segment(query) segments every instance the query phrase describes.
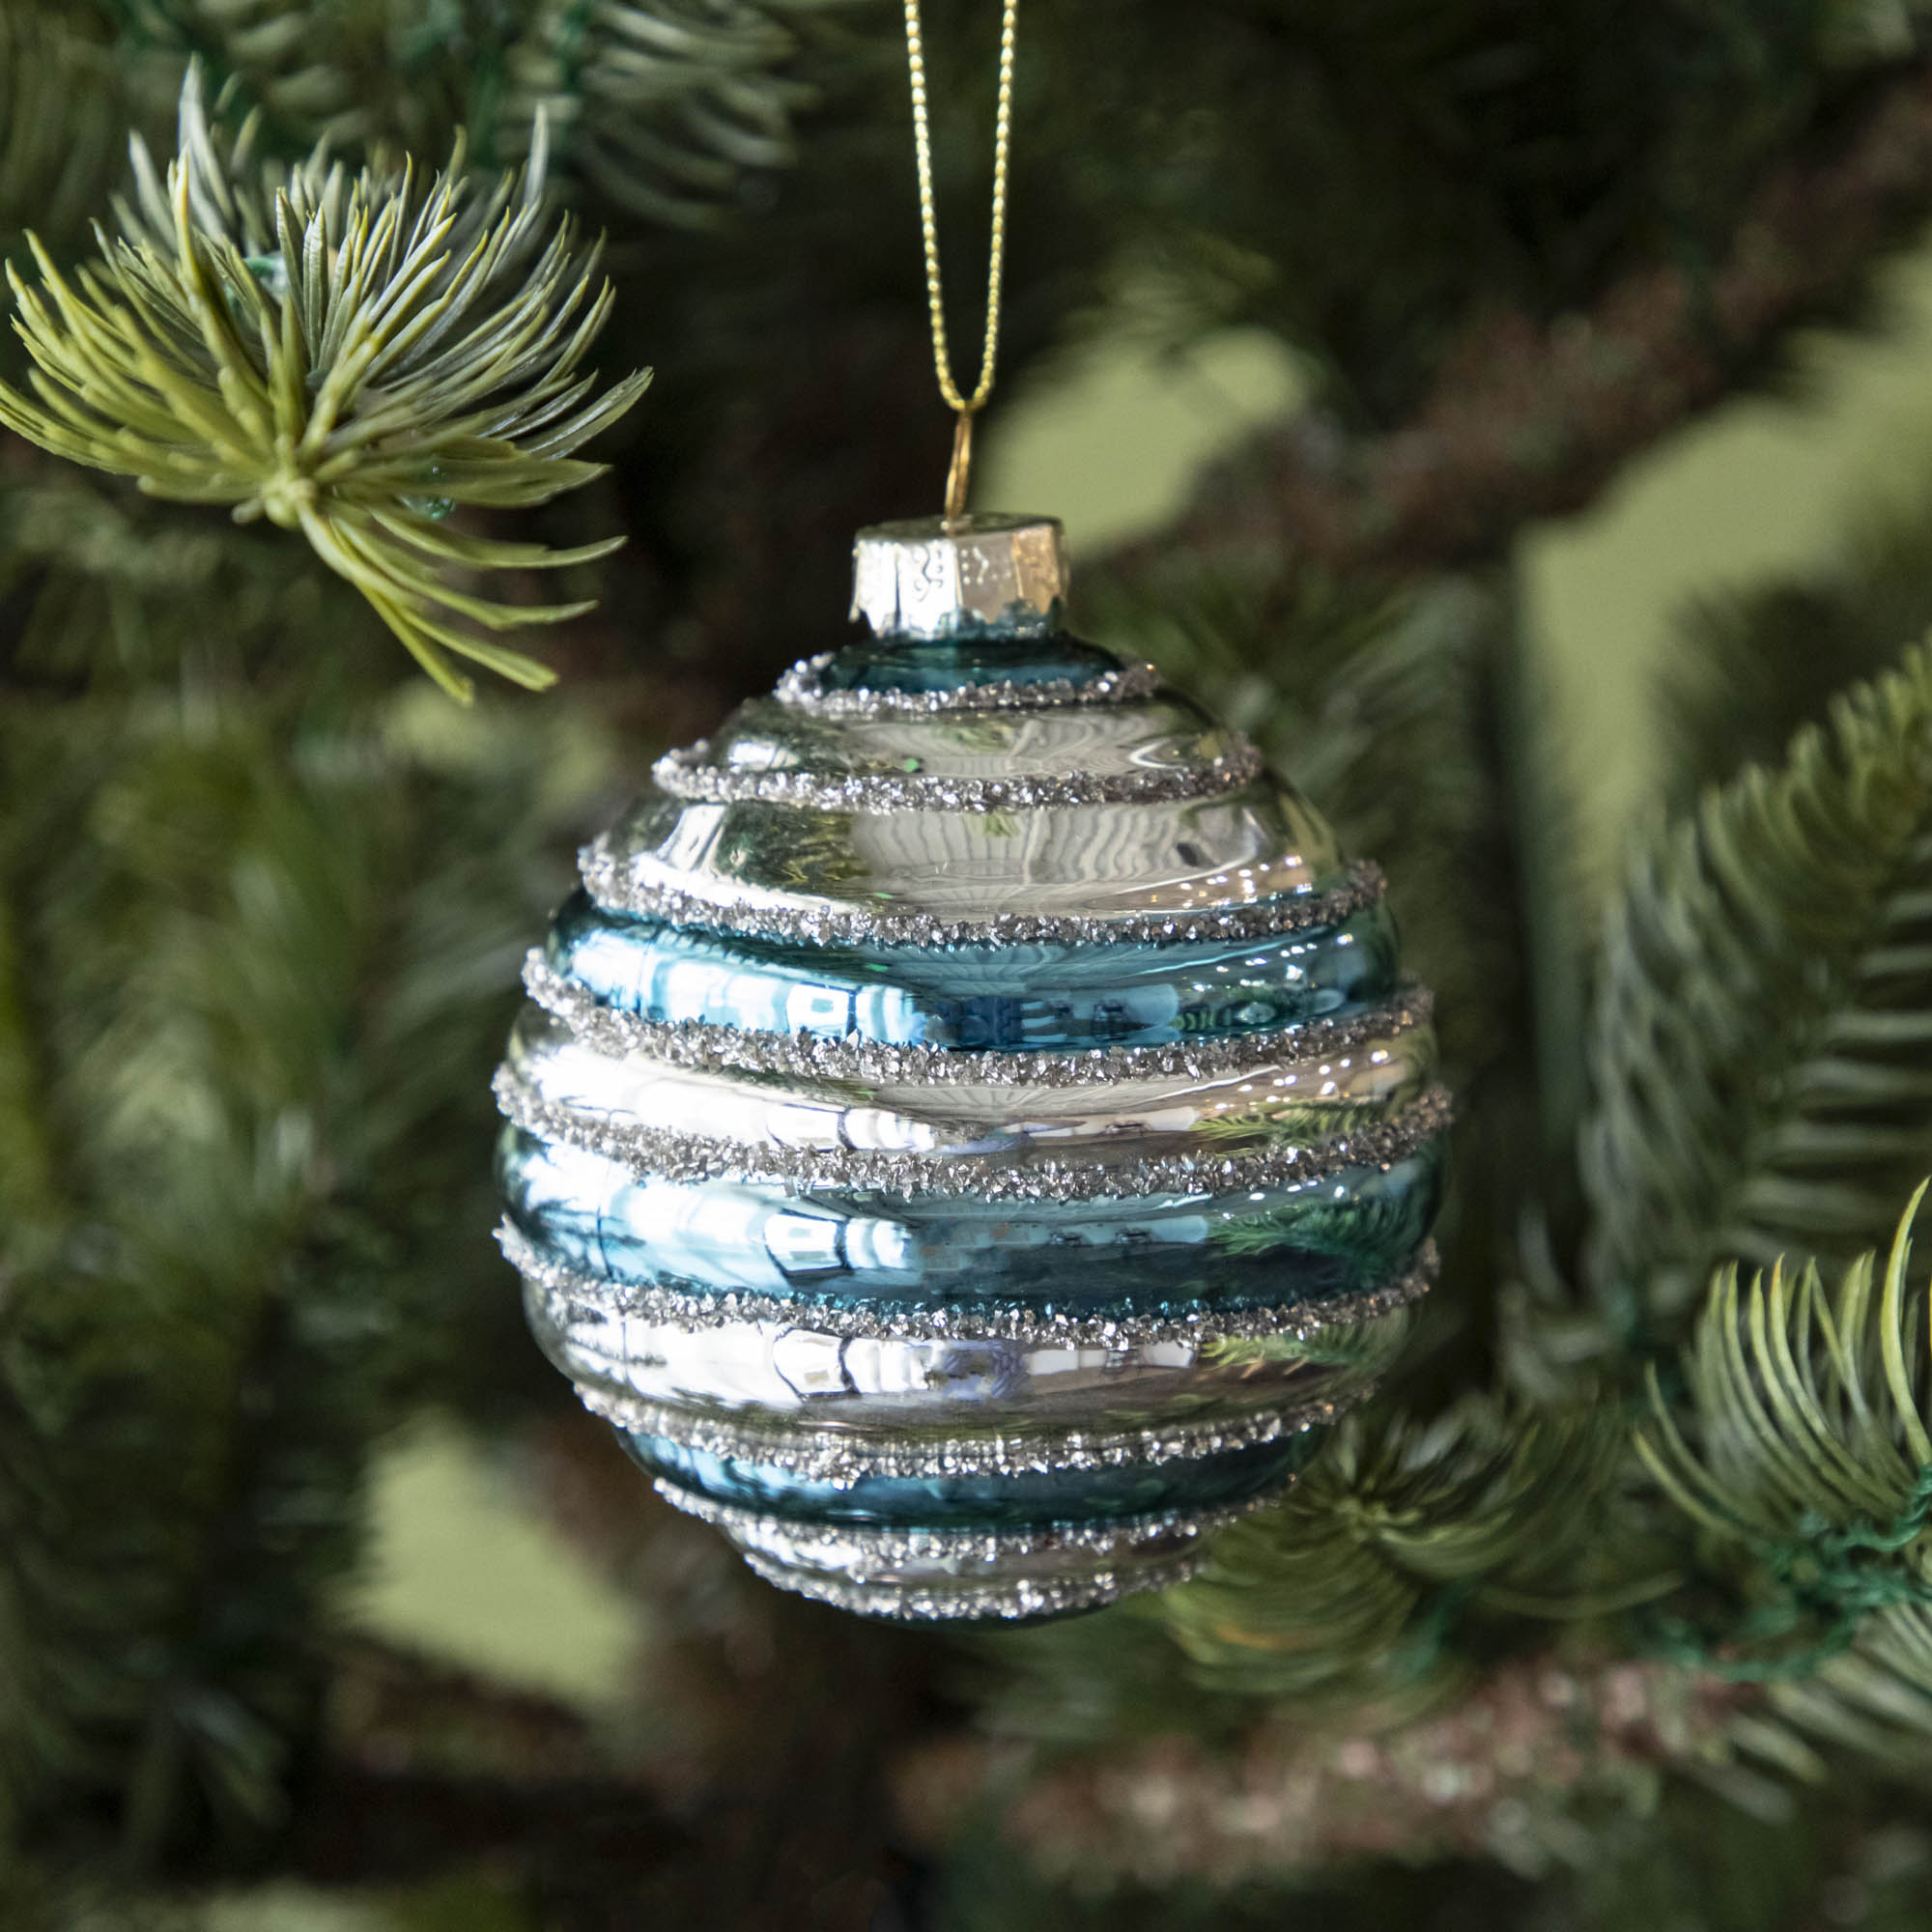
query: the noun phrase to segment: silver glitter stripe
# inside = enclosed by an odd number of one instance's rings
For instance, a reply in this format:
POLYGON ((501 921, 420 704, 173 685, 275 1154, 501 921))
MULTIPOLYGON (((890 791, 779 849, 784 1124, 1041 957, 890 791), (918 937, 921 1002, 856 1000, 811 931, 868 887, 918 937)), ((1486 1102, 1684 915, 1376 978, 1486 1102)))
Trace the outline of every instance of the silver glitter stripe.
POLYGON ((734 1069, 865 1086, 937 1086, 1061 1088, 1168 1078, 1207 1081, 1282 1063, 1349 1054, 1372 1042, 1393 1039, 1431 1023, 1434 999, 1423 987, 1406 987, 1395 998, 1355 1014, 1219 1039, 1070 1052, 990 1051, 889 1044, 811 1034, 762 1033, 697 1021, 661 1022, 606 1006, 582 985, 551 968, 540 950, 531 950, 522 975, 529 996, 595 1051, 611 1057, 642 1055, 690 1070, 734 1069))
POLYGON ((1005 1340, 1028 1347, 1151 1346, 1162 1343, 1271 1338, 1306 1340, 1322 1330, 1378 1321, 1419 1299, 1435 1281, 1438 1264, 1434 1242, 1425 1242, 1413 1269, 1383 1289, 1326 1301, 1235 1311, 1202 1310, 1184 1317, 1142 1316, 1085 1318, 1043 1313, 1023 1304, 983 1302, 882 1315, 865 1306, 837 1307, 763 1293, 677 1289, 621 1282, 574 1269, 543 1254, 506 1219, 497 1230, 498 1243, 511 1265, 537 1290, 661 1325, 695 1329, 760 1321, 850 1339, 872 1339, 895 1342, 1005 1340))
POLYGON ((1123 804, 1171 803, 1219 795, 1252 783, 1265 769, 1258 749, 1239 740, 1221 757, 1189 765, 1111 773, 1079 772, 984 777, 900 773, 830 774, 790 770, 738 770, 705 763, 709 747, 703 743, 666 754, 653 766, 653 778, 663 792, 683 800, 718 804, 758 801, 837 811, 985 811, 1123 804))
POLYGON ((770 1142, 738 1142, 612 1121, 545 1100, 510 1065, 497 1070, 493 1089, 500 1110, 513 1123, 543 1139, 562 1142, 626 1165, 639 1175, 686 1184, 717 1179, 778 1183, 807 1191, 881 1193, 900 1199, 950 1198, 1057 1204, 1163 1196, 1194 1197, 1295 1184, 1350 1167, 1388 1168, 1412 1154, 1450 1124, 1453 1106, 1446 1088, 1433 1087, 1395 1118, 1348 1128, 1318 1144, 1229 1153, 1168 1153, 1106 1164, 1045 1158, 1009 1166, 973 1154, 939 1155, 893 1151, 800 1148, 770 1142))
POLYGON ((1003 915, 981 920, 947 920, 933 914, 894 912, 856 904, 768 905, 704 898, 678 888, 642 882, 611 851, 608 834, 580 852, 580 874, 592 898, 607 910, 664 920, 673 925, 731 932, 788 944, 886 946, 923 949, 1030 944, 1080 947, 1125 943, 1180 944, 1252 939, 1335 924, 1379 900, 1385 888, 1380 870, 1369 861, 1350 864, 1344 882, 1332 888, 1240 904, 1097 917, 1064 915, 1003 915))
POLYGON ((1018 1579, 994 1585, 904 1586, 887 1583, 861 1583, 788 1569, 753 1550, 742 1551, 748 1567, 768 1583, 851 1613, 912 1623, 1040 1617, 1100 1607, 1135 1592, 1165 1589, 1189 1580, 1205 1566, 1206 1552, 1190 1551, 1168 1562, 1053 1580, 1018 1579))
POLYGON ((789 1547, 788 1562, 837 1562, 851 1544, 861 1546, 865 1560, 882 1567, 918 1563, 973 1562, 989 1564, 1058 1550, 1081 1550, 1099 1555, 1156 1543, 1209 1534, 1280 1500, 1294 1479, 1285 1471, 1279 1483, 1266 1492, 1240 1502, 1203 1510, 1185 1508, 1107 1521, 1055 1524, 1022 1529, 917 1529, 875 1524, 802 1521, 724 1503, 658 1477, 656 1491, 677 1509, 725 1532, 734 1542, 776 1557, 779 1546, 789 1547))
POLYGON ((573 1382, 582 1406, 628 1433, 663 1437, 700 1454, 781 1466, 789 1476, 841 1484, 867 1477, 908 1478, 1036 1474, 1182 1462, 1274 1443, 1326 1423, 1374 1394, 1376 1382, 1367 1376, 1328 1401, 1307 1398, 1280 1406, 1114 1431, 1042 1428, 940 1435, 859 1432, 853 1428, 763 1427, 577 1380, 573 1382))
POLYGON ((824 687, 823 674, 837 653, 825 652, 795 665, 781 677, 772 695, 782 704, 828 718, 869 720, 916 719, 959 712, 1045 709, 1068 705, 1114 703, 1151 696, 1160 687, 1159 673, 1151 664, 1134 663, 1081 683, 1066 678, 1027 685, 1004 681, 925 693, 830 691, 824 687))

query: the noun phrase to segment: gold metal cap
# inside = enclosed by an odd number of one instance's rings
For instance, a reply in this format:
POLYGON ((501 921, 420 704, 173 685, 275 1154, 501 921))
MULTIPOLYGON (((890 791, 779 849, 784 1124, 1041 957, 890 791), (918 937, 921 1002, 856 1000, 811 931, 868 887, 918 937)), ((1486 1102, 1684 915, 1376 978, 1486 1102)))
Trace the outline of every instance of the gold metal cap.
POLYGON ((864 617, 875 635, 933 639, 987 633, 1012 637, 1046 636, 1060 627, 1067 581, 1063 527, 1057 519, 980 515, 950 521, 934 518, 891 522, 862 529, 855 540, 852 617, 864 617))

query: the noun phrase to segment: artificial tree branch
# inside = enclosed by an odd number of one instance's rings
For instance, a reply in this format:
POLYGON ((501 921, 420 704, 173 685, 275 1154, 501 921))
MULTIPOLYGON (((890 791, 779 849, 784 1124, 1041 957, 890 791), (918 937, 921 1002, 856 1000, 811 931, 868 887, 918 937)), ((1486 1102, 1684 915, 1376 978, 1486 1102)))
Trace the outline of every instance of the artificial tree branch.
POLYGON ((1264 1717, 1229 1750, 1176 1736, 1032 1766, 1033 1776, 1016 1781, 1013 1746, 952 1739, 912 1751, 897 1768, 896 1800, 915 1843, 940 1847, 988 1800, 999 1805, 1003 1834, 1049 1878, 1109 1874, 1119 1883, 1165 1886, 1188 1877, 1222 1886, 1302 1873, 1349 1858, 1489 1856, 1531 1873, 1559 1862, 1584 1832, 1573 1813, 1594 1800, 1644 1804, 1665 1768, 1692 1769, 1762 1808, 1784 1794, 1734 1760, 1733 1733, 1763 1696, 1758 1689, 1662 1665, 1598 1661, 1581 1668, 1547 1654, 1506 1662, 1451 1708, 1386 1730, 1313 1731, 1292 1706, 1264 1717))
POLYGON ((284 174, 252 165, 248 127, 225 154, 204 112, 199 71, 191 69, 182 99, 181 152, 163 181, 136 146, 137 199, 120 212, 123 236, 71 280, 31 234, 38 286, 9 269, 33 369, 31 396, 0 382, 0 422, 59 456, 133 478, 165 500, 228 506, 239 523, 262 518, 303 534, 324 564, 355 585, 427 671, 459 699, 472 693, 453 655, 535 689, 554 681, 551 668, 493 639, 497 633, 580 615, 590 603, 521 604, 480 596, 465 586, 477 573, 582 565, 610 554, 621 535, 564 550, 500 541, 442 524, 456 506, 530 507, 590 481, 601 469, 573 452, 629 409, 650 378, 639 371, 599 395, 582 363, 613 298, 567 221, 552 222, 541 200, 542 140, 526 170, 478 195, 456 154, 447 172, 423 185, 412 170, 350 177, 323 149, 284 174))
POLYGON ((1732 393, 1749 371, 1763 366, 1794 326, 1842 313, 1858 299, 1879 256, 1913 238, 1932 206, 1932 70, 1917 67, 1874 92, 1863 119, 1833 154, 1777 167, 1748 204, 1726 255, 1711 266, 1654 263, 1614 280, 1592 309, 1542 321, 1512 311, 1475 322, 1444 360, 1435 388, 1408 423, 1351 440, 1326 413, 1313 411, 1264 430, 1205 473, 1178 523, 1114 555, 1114 566, 1131 571, 1177 548, 1290 547, 1335 571, 1415 572, 1499 555, 1526 520, 1583 508, 1632 456, 1732 393))

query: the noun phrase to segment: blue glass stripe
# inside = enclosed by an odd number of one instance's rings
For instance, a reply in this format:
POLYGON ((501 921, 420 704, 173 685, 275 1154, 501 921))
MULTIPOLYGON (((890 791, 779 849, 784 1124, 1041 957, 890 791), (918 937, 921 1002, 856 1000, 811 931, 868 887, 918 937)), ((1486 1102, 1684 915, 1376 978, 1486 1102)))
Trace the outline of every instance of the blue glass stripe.
POLYGON ((1063 681, 1081 687, 1122 668, 1122 661, 1112 652, 1064 633, 1045 637, 1001 638, 1002 622, 997 619, 977 626, 963 621, 958 633, 941 639, 888 638, 853 641, 837 652, 822 672, 823 690, 916 694, 952 691, 1004 683, 1024 687, 1063 681))
POLYGON ((996 1529, 1100 1522, 1134 1517, 1199 1511, 1245 1502, 1284 1485, 1312 1459, 1325 1431, 1313 1428, 1273 1442, 1189 1459, 1092 1469, 1032 1470, 1002 1475, 953 1475, 924 1478, 867 1476, 838 1483, 804 1478, 779 1462, 751 1462, 688 1448, 668 1437, 630 1434, 622 1436, 632 1456, 650 1472, 688 1492, 721 1502, 792 1520, 923 1529, 996 1529))
POLYGON ((539 1249, 573 1267, 607 1279, 694 1293, 748 1292, 789 1296, 828 1308, 912 1315, 991 1302, 1088 1320, 1126 1315, 1179 1319, 1203 1311, 1322 1303, 1385 1287, 1410 1267, 1435 1212, 1444 1176, 1440 1142, 1389 1169, 1352 1168, 1297 1184, 1228 1195, 1162 1196, 1052 1206, 792 1190, 781 1185, 717 1181, 695 1185, 638 1178, 616 1161, 508 1128, 501 1143, 501 1179, 511 1219, 539 1249))
POLYGON ((1399 941, 1387 908, 1372 905, 1339 924, 1249 941, 1179 945, 1015 946, 945 948, 806 947, 709 933, 607 911, 579 892, 560 909, 548 945, 549 963, 611 1006, 659 1021, 698 1021, 760 1031, 978 1050, 1058 1051, 1237 1037, 1356 1010, 1395 992, 1399 941))

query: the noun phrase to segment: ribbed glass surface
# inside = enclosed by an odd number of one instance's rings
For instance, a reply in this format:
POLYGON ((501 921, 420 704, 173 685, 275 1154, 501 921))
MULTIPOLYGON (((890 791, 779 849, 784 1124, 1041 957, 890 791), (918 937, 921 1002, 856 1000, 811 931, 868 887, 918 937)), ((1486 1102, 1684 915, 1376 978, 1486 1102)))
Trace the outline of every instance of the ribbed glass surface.
POLYGON ((988 635, 930 640, 900 638, 876 639, 851 643, 834 656, 821 680, 826 690, 894 693, 927 693, 1004 683, 1026 686, 1062 681, 1081 686, 1122 667, 1114 653, 1063 633, 1053 637, 1013 639, 988 635))
POLYGON ((553 1362, 613 1407, 646 1406, 710 1415, 755 1413, 762 1426, 804 1432, 820 1428, 953 1435, 974 1431, 1080 1430, 1111 1435, 1157 1428, 1184 1415, 1189 1424, 1245 1422, 1258 1412, 1319 1403, 1347 1404, 1389 1365, 1409 1325, 1406 1311, 1299 1338, 1278 1336, 1242 1339, 1204 1332, 1135 1342, 1120 1338, 1078 1345, 1052 1333, 1033 1343, 1009 1338, 838 1333, 797 1309, 785 1318, 724 1320, 702 1326, 634 1311, 575 1276, 526 1293, 530 1327, 553 1362))
MULTIPOLYGON (((600 1051, 545 1009, 530 1006, 516 1025, 505 1065, 534 1101, 609 1129, 700 1140, 724 1159, 742 1149, 753 1162, 771 1150, 898 1156, 917 1165, 918 1180, 896 1185, 902 1193, 971 1191, 991 1163, 1001 1163, 1012 1180, 1028 1163, 1081 1161, 1104 1171, 1158 1154, 1208 1159, 1323 1143, 1402 1118, 1424 1097, 1435 1071, 1434 1033, 1417 1026, 1299 1055, 1292 1045, 1231 1068, 1073 1082, 945 1081, 909 1071, 891 1081, 834 1075, 816 1068, 755 1071, 670 1064, 650 1050, 600 1051)), ((1128 1179, 1088 1193, 1134 1191, 1147 1183, 1128 1179)), ((1017 1070, 1047 1067, 1043 1060, 1020 1058, 1017 1070)))
POLYGON ((1321 1432, 1311 1429, 1271 1443, 1186 1460, 1101 1468, 922 1478, 864 1476, 843 1485, 807 1479, 778 1463, 731 1459, 686 1447, 666 1437, 630 1435, 624 1438, 631 1454, 652 1474, 709 1499, 768 1514, 804 1520, 933 1529, 1011 1528, 1085 1523, 1220 1507, 1252 1499, 1281 1485, 1314 1454, 1321 1432))
POLYGON ((501 1179, 512 1220, 547 1253, 597 1276, 642 1284, 798 1295, 837 1308, 863 1303, 899 1312, 982 1300, 1022 1303, 1044 1314, 1162 1314, 1328 1301, 1382 1287, 1410 1264, 1438 1206, 1443 1153, 1435 1143, 1390 1169, 1350 1169, 1301 1183, 1225 1196, 1165 1196, 1029 1207, 965 1198, 906 1200, 726 1181, 685 1183, 637 1177, 616 1161, 510 1129, 502 1141, 501 1179))
POLYGON ((1068 705, 1030 711, 971 712, 936 717, 829 718, 802 712, 771 698, 748 701, 719 729, 690 765, 736 774, 779 772, 844 776, 1056 780, 1072 773, 1112 776, 1184 773, 1198 776, 1236 748, 1240 739, 1178 694, 1164 692, 1131 705, 1068 705))
POLYGON ((863 803, 790 804, 756 797, 711 803, 649 792, 603 841, 625 892, 679 890, 719 907, 734 925, 777 916, 926 916, 955 922, 1029 919, 1121 920, 1150 915, 1178 919, 1272 900, 1300 900, 1336 868, 1332 840, 1294 794, 1265 779, 1213 795, 991 810, 935 803, 923 810, 863 803))
POLYGON ((979 1050, 1063 1051, 1230 1037, 1346 1013, 1390 996, 1397 983, 1398 942, 1393 918, 1379 902, 1334 925, 1253 940, 1183 945, 1025 946, 942 948, 814 947, 726 936, 605 911, 580 891, 558 912, 546 952, 551 964, 612 1007, 662 1021, 699 1021, 759 1031, 979 1050))

